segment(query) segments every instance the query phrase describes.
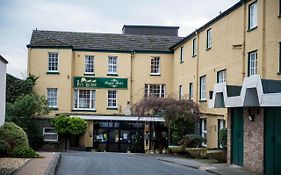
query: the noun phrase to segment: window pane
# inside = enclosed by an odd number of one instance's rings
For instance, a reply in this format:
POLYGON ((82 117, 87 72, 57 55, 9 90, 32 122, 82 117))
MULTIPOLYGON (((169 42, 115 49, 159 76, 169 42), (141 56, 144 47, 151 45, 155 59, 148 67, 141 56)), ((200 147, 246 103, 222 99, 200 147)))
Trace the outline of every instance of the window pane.
POLYGON ((117 73, 117 57, 109 56, 108 59, 108 73, 117 73))
POLYGON ((147 97, 159 97, 164 98, 165 96, 165 85, 163 84, 145 84, 145 89, 144 96, 147 97))
POLYGON ((48 53, 48 70, 51 71, 57 71, 58 69, 58 53, 48 53))
POLYGON ((160 58, 159 57, 155 57, 151 59, 151 73, 154 74, 160 74, 160 58))
POLYGON ((88 73, 93 73, 94 71, 94 57, 92 56, 85 56, 85 72, 88 73))
POLYGON ((48 88, 47 91, 47 96, 48 106, 51 107, 57 107, 57 88, 48 88))

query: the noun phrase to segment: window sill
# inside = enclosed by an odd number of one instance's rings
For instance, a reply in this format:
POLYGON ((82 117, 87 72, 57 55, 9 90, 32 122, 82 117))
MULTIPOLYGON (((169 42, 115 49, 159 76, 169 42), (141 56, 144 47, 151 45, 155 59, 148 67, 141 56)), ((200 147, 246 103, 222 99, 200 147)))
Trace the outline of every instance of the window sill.
POLYGON ((48 72, 45 73, 47 74, 61 74, 58 72, 52 72, 48 71, 48 72))
POLYGON ((257 27, 256 25, 255 27, 251 28, 248 29, 247 32, 250 32, 258 28, 257 27))
POLYGON ((199 102, 207 102, 207 100, 206 99, 203 99, 199 100, 199 102))
POLYGON ((161 74, 150 74, 150 76, 161 76, 161 74))
POLYGON ((84 73, 84 76, 95 76, 95 73, 84 73))
POLYGON ((207 48, 206 49, 207 52, 209 50, 213 48, 211 47, 207 48))
POLYGON ((193 58, 197 56, 197 53, 196 55, 192 55, 193 58))
POLYGON ((94 109, 86 110, 88 109, 73 109, 72 112, 96 112, 96 110, 94 109))
POLYGON ((117 72, 116 74, 114 73, 113 73, 107 73, 107 76, 118 76, 117 72))
POLYGON ((50 107, 49 106, 50 110, 56 111, 60 110, 56 107, 50 107))
POLYGON ((277 75, 281 75, 281 72, 278 72, 277 75))
POLYGON ((184 62, 185 61, 180 61, 180 64, 183 64, 184 62))
POLYGON ((108 107, 105 109, 110 110, 118 110, 118 108, 116 107, 108 107))

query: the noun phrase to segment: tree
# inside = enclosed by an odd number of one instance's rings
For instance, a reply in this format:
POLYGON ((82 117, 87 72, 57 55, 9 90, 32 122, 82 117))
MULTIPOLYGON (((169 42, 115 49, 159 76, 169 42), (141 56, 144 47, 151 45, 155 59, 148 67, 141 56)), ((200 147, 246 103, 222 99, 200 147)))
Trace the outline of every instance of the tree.
POLYGON ((64 114, 60 114, 59 116, 51 120, 51 123, 58 133, 59 134, 64 138, 65 146, 65 152, 67 149, 67 145, 71 136, 73 136, 78 135, 76 136, 83 135, 86 131, 87 127, 87 123, 85 120, 78 117, 70 117, 64 114))
POLYGON ((171 134, 173 143, 177 143, 187 134, 193 134, 195 131, 195 124, 199 122, 199 109, 197 104, 191 100, 178 100, 171 98, 146 98, 141 101, 132 107, 135 114, 143 116, 155 115, 158 116, 165 116, 165 125, 170 129, 173 134, 171 134))
POLYGON ((41 132, 39 128, 33 119, 37 116, 47 115, 48 114, 50 110, 47 104, 47 99, 46 101, 45 97, 36 95, 37 94, 29 93, 31 94, 24 95, 17 98, 14 102, 15 103, 7 103, 7 120, 9 120, 15 123, 19 126, 23 128, 26 133, 28 137, 29 143, 32 148, 37 149, 42 146, 43 142, 43 138, 41 132))

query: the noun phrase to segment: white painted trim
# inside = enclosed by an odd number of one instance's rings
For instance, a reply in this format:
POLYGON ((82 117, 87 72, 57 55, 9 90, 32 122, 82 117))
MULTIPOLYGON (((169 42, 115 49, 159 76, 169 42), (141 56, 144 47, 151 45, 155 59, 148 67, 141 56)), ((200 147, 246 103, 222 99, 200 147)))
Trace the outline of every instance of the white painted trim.
POLYGON ((79 117, 86 120, 105 120, 122 121, 146 121, 161 122, 165 122, 165 121, 164 117, 152 117, 136 116, 110 116, 94 115, 78 115, 72 114, 74 115, 70 115, 70 117, 79 117))
MULTIPOLYGON (((219 93, 223 93, 224 102, 225 102, 224 106, 227 107, 242 107, 246 106, 244 104, 247 90, 250 89, 255 88, 257 92, 257 95, 258 103, 257 107, 280 107, 281 105, 281 92, 280 93, 264 93, 263 90, 262 81, 260 75, 253 75, 249 77, 245 77, 242 86, 240 96, 230 97, 228 97, 227 91, 227 87, 226 83, 221 83, 215 84, 213 92, 213 98, 209 100, 209 108, 216 108, 215 103, 216 95, 219 93)), ((281 91, 281 87, 280 86, 280 91, 281 91)))

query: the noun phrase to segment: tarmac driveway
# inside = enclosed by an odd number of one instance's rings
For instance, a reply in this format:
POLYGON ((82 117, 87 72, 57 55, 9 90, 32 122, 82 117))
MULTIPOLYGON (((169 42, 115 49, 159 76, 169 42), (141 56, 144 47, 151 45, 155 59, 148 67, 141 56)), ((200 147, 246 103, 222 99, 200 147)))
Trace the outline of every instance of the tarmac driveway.
POLYGON ((200 170, 188 167, 181 165, 170 163, 164 161, 158 160, 150 156, 135 154, 111 153, 104 153, 82 152, 69 152, 61 154, 61 159, 56 172, 57 175, 205 175, 212 174, 205 171, 200 170))

